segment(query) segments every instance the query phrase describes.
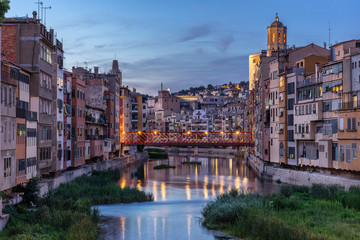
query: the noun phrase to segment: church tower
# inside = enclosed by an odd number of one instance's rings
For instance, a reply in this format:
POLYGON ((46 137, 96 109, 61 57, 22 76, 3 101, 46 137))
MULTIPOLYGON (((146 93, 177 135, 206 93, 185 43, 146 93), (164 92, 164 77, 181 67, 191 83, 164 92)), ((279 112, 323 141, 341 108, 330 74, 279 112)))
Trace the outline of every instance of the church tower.
POLYGON ((268 27, 267 28, 267 56, 271 56, 273 51, 281 50, 285 50, 287 45, 287 27, 283 25, 283 23, 279 21, 278 13, 277 15, 276 13, 275 21, 268 27))

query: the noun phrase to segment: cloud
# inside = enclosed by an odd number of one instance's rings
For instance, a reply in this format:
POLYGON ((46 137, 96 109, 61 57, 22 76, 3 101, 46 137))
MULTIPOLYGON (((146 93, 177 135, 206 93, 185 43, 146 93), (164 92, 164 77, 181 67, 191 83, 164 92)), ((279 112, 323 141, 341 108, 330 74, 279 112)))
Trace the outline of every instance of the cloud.
POLYGON ((95 45, 94 47, 98 49, 104 48, 106 45, 107 44, 102 44, 100 45, 95 45))
POLYGON ((234 40, 233 36, 226 36, 221 39, 220 39, 218 48, 220 52, 225 53, 230 46, 234 41, 234 40))
POLYGON ((193 40, 198 38, 203 37, 208 35, 213 31, 212 27, 208 24, 207 25, 203 25, 194 27, 188 30, 186 34, 185 35, 181 37, 179 41, 182 42, 193 40))

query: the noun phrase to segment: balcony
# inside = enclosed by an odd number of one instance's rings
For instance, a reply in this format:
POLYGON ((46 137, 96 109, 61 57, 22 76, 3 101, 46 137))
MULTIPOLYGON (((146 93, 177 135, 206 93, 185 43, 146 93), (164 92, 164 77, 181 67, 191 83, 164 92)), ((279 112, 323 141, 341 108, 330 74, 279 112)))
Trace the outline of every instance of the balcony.
POLYGON ((297 83, 297 87, 302 87, 316 84, 321 83, 322 83, 322 79, 321 77, 315 78, 317 77, 308 77, 310 78, 306 78, 302 81, 298 81, 297 83))
POLYGON ((53 94, 51 90, 43 87, 40 87, 39 90, 39 96, 49 100, 52 100, 53 94))
POLYGON ((27 111, 26 114, 26 120, 31 121, 37 121, 37 112, 27 111))
POLYGON ((91 116, 87 115, 86 114, 85 121, 86 123, 97 124, 103 125, 107 125, 107 120, 104 118, 99 118, 97 119, 91 116))
POLYGON ((25 119, 26 117, 27 110, 20 108, 17 107, 16 110, 16 118, 21 118, 25 119))
POLYGON ((2 71, 1 74, 1 80, 4 84, 5 83, 16 86, 17 84, 17 80, 11 77, 9 73, 2 71))
POLYGON ((102 140, 108 137, 106 136, 108 135, 92 135, 86 134, 85 136, 85 140, 102 140))
POLYGON ((323 101, 319 101, 315 102, 301 104, 298 104, 294 105, 295 110, 294 123, 295 124, 314 121, 321 121, 323 116, 323 101), (308 111, 305 110, 308 109, 308 111))

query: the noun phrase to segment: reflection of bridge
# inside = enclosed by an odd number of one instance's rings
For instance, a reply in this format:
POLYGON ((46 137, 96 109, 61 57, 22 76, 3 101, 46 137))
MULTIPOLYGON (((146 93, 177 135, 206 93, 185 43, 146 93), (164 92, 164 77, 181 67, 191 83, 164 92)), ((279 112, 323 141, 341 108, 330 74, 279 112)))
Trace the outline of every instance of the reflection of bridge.
POLYGON ((121 135, 121 144, 126 145, 141 145, 164 146, 254 146, 254 138, 253 133, 249 132, 184 132, 186 133, 178 132, 123 132, 121 135))

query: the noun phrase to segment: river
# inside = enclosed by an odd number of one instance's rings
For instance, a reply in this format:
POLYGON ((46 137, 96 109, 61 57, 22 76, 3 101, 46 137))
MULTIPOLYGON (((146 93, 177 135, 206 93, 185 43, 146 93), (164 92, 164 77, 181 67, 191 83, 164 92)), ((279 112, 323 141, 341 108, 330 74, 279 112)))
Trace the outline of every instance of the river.
POLYGON ((262 194, 275 192, 279 190, 279 186, 271 182, 261 181, 252 169, 248 167, 244 160, 233 157, 215 158, 201 157, 195 158, 203 164, 199 165, 182 165, 181 161, 195 161, 193 156, 182 157, 178 156, 169 156, 169 160, 153 161, 147 161, 137 166, 133 166, 122 170, 122 176, 118 184, 122 187, 129 186, 136 187, 147 192, 152 192, 154 196, 154 202, 122 204, 100 205, 98 207, 102 216, 101 223, 101 238, 106 239, 135 240, 190 240, 217 239, 213 233, 200 224, 201 210, 205 203, 214 199, 219 195, 233 188, 246 192, 257 192, 262 194), (153 170, 153 166, 168 163, 177 167, 174 169, 153 170))

